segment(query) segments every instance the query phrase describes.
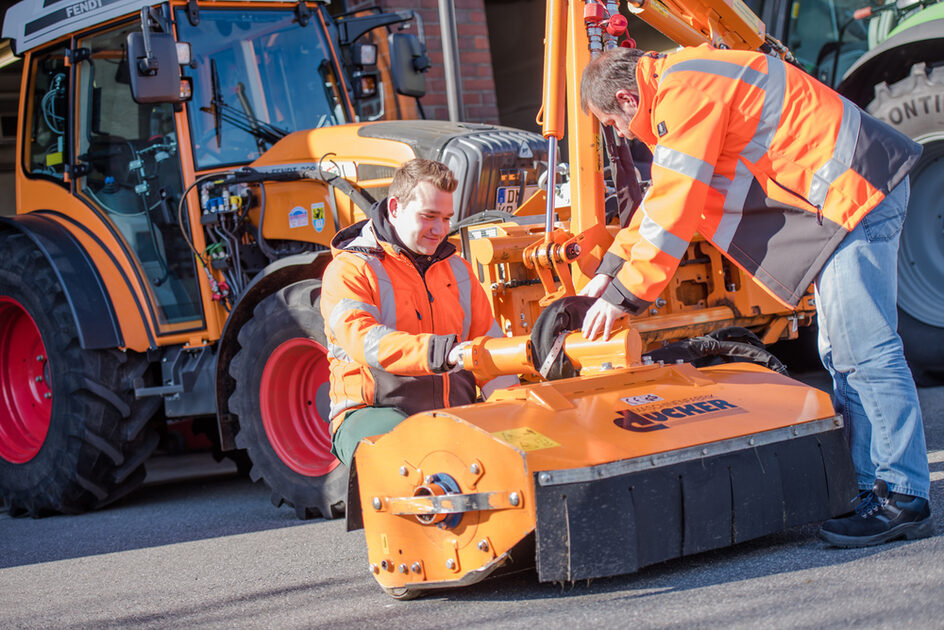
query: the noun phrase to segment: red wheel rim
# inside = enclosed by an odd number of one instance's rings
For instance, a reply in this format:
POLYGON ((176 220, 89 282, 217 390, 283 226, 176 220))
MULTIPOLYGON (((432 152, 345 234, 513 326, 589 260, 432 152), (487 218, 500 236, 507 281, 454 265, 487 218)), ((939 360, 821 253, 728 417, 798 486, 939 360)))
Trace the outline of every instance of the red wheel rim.
POLYGON ((317 399, 327 401, 329 382, 329 368, 326 349, 320 344, 308 338, 294 338, 281 343, 269 357, 264 368, 261 382, 260 403, 263 425, 269 441, 281 461, 294 471, 302 475, 315 477, 324 475, 333 470, 340 462, 330 453, 331 441, 328 421, 318 410, 317 399))
POLYGON ((24 463, 34 458, 41 448, 50 427, 52 405, 52 393, 46 351, 38 327, 23 306, 10 297, 0 295, 0 458, 16 464, 24 463))

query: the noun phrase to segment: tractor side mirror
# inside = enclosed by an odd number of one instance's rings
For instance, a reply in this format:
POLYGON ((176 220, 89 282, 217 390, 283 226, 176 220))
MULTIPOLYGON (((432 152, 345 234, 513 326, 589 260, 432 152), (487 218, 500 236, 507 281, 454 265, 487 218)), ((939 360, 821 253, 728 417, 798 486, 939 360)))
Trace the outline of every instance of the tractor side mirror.
POLYGON ((400 33, 391 33, 388 37, 391 77, 395 90, 400 94, 413 97, 423 97, 426 93, 425 73, 430 67, 430 62, 418 37, 414 34, 400 33))
POLYGON ((180 50, 172 35, 168 33, 158 33, 148 32, 145 27, 142 31, 129 33, 126 40, 127 48, 128 70, 133 100, 138 103, 181 103, 189 100, 192 90, 191 79, 181 77, 180 68, 180 50))

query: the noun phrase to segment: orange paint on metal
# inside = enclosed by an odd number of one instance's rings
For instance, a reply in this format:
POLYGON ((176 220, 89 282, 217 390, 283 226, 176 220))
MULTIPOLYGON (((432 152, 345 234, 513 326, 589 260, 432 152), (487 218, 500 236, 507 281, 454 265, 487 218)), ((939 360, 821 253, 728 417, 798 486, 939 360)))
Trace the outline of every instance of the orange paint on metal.
MULTIPOLYGON (((743 439, 747 449, 753 435, 834 417, 829 395, 755 365, 740 363, 701 369, 689 365, 643 366, 560 381, 518 386, 495 393, 490 402, 413 415, 388 434, 362 443, 357 450, 356 461, 370 563, 390 567, 421 562, 424 573, 379 570, 373 575, 383 587, 433 588, 471 583, 485 576, 515 544, 535 528, 534 479, 542 471, 571 470, 637 458, 659 459, 661 455, 726 440, 743 439), (473 491, 517 496, 498 508, 466 512, 454 530, 423 524, 406 515, 393 515, 388 508, 390 498, 412 497, 422 475, 445 474, 460 480, 475 460, 484 470, 473 491), (398 474, 399 467, 408 465, 416 474, 398 474), (640 430, 654 425, 661 430, 640 430)), ((460 493, 467 494, 473 490, 460 481, 460 493)))

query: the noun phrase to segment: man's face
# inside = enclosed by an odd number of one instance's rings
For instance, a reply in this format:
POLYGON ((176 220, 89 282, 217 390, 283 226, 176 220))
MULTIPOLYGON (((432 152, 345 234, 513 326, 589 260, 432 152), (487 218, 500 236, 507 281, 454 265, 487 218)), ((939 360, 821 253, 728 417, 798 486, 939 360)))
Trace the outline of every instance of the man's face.
POLYGON ((619 136, 629 139, 634 139, 635 137, 630 130, 630 122, 635 115, 638 107, 638 97, 625 90, 619 90, 616 95, 620 111, 612 113, 605 113, 592 103, 588 103, 588 108, 593 115, 604 125, 614 127, 619 136))
POLYGON ((416 186, 408 203, 403 205, 397 197, 391 197, 388 201, 388 217, 397 235, 405 246, 416 254, 433 255, 449 232, 450 220, 454 214, 453 205, 453 194, 439 189, 429 182, 422 181, 416 186))

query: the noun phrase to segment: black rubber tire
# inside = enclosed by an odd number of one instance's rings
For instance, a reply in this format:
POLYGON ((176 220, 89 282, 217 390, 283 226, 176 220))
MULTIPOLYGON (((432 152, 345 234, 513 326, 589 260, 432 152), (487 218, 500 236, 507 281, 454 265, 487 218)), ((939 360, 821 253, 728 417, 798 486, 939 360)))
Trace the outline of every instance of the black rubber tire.
MULTIPOLYGON (((254 481, 264 480, 272 491, 272 503, 277 506, 285 503, 293 507, 299 519, 308 519, 320 515, 328 519, 343 516, 348 482, 348 469, 338 461, 334 469, 322 475, 305 475, 294 470, 278 455, 268 436, 262 419, 261 392, 263 373, 272 355, 280 345, 293 339, 312 339, 323 346, 327 346, 320 306, 321 283, 316 280, 304 280, 287 286, 261 300, 254 310, 253 317, 243 325, 238 334, 240 348, 230 363, 229 373, 235 381, 235 389, 229 400, 229 409, 237 416, 239 428, 235 438, 237 447, 245 450, 252 463, 250 478, 254 481)), ((328 411, 324 400, 318 400, 318 412, 326 419, 328 411)))
POLYGON ((944 80, 944 65, 928 69, 923 62, 913 65, 910 75, 890 86, 883 82, 875 87, 875 98, 867 108, 869 112, 923 145, 924 152, 911 173, 911 198, 908 214, 902 232, 899 254, 899 287, 898 291, 899 329, 908 361, 918 385, 944 385, 944 201, 944 80))
POLYGON ((386 594, 396 600, 401 601, 408 601, 416 599, 426 594, 427 590, 417 589, 408 589, 404 587, 394 588, 382 587, 386 594))
POLYGON ((150 422, 160 404, 160 398, 135 399, 132 391, 135 378, 145 376, 150 365, 141 354, 116 350, 85 350, 81 348, 75 323, 65 296, 53 270, 41 253, 26 236, 18 233, 0 233, 0 295, 8 296, 20 303, 34 321, 44 344, 52 396, 52 409, 48 432, 37 454, 28 461, 16 464, 0 457, 0 493, 11 515, 39 517, 56 513, 79 513, 106 505, 124 496, 140 485, 145 476, 144 464, 158 443, 158 434, 150 422))

